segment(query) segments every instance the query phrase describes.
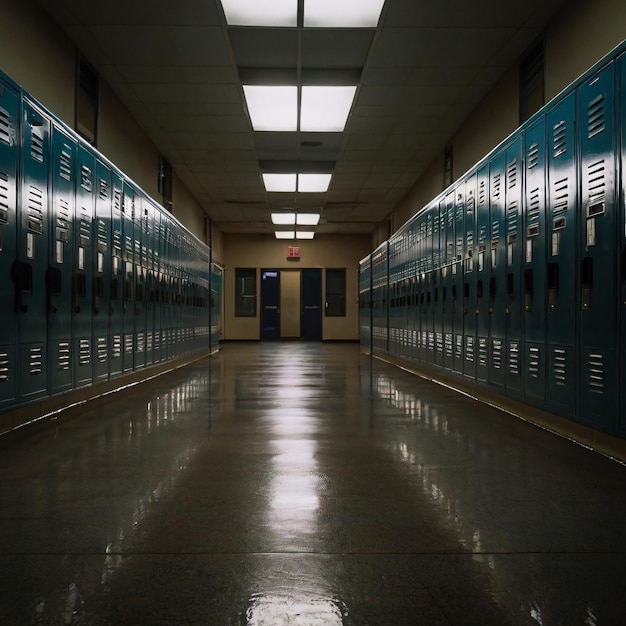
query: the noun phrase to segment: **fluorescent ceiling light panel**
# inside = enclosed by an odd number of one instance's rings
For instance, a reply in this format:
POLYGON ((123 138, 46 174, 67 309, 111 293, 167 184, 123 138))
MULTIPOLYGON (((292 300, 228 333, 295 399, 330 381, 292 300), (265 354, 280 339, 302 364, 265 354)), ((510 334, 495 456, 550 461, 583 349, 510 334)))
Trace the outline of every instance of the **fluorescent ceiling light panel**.
POLYGON ((244 92, 254 131, 297 131, 297 99, 298 95, 296 86, 275 86, 243 85, 244 92))
POLYGON ((332 174, 298 174, 298 192, 310 192, 325 193, 328 189, 332 174))
POLYGON ((324 27, 331 28, 354 27, 373 28, 377 26, 385 0, 305 0, 304 9, 304 27, 324 27))
POLYGON ((340 132, 344 130, 353 101, 357 86, 302 86, 302 95, 300 127, 303 132, 340 132))
POLYGON ((228 25, 235 26, 293 27, 297 27, 297 0, 273 0, 264 2, 257 0, 222 0, 222 4, 228 25))
POLYGON ((297 225, 309 226, 313 226, 318 224, 320 219, 320 213, 298 213, 297 216, 297 225))
POLYGON ((296 239, 313 239, 315 233, 312 231, 297 231, 296 234, 296 239))
POLYGON ((296 225, 296 213, 272 213, 271 215, 272 223, 276 225, 296 225))
POLYGON ((276 239, 294 239, 294 231, 275 231, 275 235, 276 239))
POLYGON ((262 174, 264 183, 267 191, 270 192, 296 192, 296 186, 297 174, 271 174, 265 173, 262 174))

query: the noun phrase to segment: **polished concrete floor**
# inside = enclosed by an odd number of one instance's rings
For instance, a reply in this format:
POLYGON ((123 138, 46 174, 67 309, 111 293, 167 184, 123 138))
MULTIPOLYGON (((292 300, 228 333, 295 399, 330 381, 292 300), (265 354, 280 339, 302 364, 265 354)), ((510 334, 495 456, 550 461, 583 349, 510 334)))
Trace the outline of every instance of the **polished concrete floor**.
POLYGON ((0 440, 0 624, 173 624, 302 626, 501 625, 529 624, 597 626, 626 624, 626 467, 547 432, 362 354, 355 344, 225 344, 220 354, 88 407, 78 415, 0 440))

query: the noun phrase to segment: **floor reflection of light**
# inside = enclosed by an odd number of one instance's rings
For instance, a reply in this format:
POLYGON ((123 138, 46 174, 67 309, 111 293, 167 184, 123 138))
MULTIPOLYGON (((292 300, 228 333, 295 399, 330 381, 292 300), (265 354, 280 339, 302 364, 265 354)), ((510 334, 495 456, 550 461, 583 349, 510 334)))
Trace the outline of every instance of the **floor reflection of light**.
POLYGON ((284 626, 296 624, 302 624, 308 626, 339 626, 343 625, 342 612, 336 600, 317 597, 312 593, 310 597, 296 592, 292 593, 286 592, 280 595, 255 594, 251 599, 252 604, 247 611, 247 626, 284 626))

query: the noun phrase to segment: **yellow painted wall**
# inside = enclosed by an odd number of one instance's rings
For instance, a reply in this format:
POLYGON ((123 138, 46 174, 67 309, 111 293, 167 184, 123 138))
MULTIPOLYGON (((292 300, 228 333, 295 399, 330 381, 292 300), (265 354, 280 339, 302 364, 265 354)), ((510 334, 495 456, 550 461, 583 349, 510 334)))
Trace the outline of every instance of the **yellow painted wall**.
MULTIPOLYGON (((273 236, 243 235, 224 233, 223 237, 225 270, 224 277, 225 308, 224 313, 224 338, 228 340, 259 340, 260 269, 276 269, 295 272, 301 268, 346 268, 346 280, 347 284, 346 297, 346 317, 323 317, 323 340, 358 340, 358 265, 360 260, 368 254, 371 246, 371 239, 369 235, 359 236, 319 235, 312 241, 300 241, 296 243, 276 240, 273 236), (257 317, 235 317, 234 310, 235 292, 234 288, 235 268, 257 268, 257 317), (287 259, 287 249, 289 245, 300 245, 301 257, 299 261, 291 261, 287 259)), ((325 294, 325 276, 323 272, 322 294, 325 294)))

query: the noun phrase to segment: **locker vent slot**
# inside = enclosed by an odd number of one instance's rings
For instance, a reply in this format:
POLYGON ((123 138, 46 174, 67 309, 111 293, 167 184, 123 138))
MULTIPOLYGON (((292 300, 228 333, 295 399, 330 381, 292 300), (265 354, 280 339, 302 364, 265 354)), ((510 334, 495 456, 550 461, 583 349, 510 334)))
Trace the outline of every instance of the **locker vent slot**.
POLYGON ((453 338, 452 333, 445 333, 445 353, 446 357, 452 357, 453 355, 453 338))
POLYGON ((152 332, 148 332, 146 336, 146 349, 149 353, 153 350, 153 334, 152 332))
POLYGON ((519 359, 519 342, 511 342, 509 345, 508 364, 509 368, 509 372, 514 375, 519 375, 520 371, 519 366, 520 366, 519 359))
POLYGON ((587 179, 589 199, 589 204, 599 203, 604 197, 606 189, 605 166, 605 161, 603 159, 595 163, 589 165, 587 169, 587 179))
POLYGON ((590 354, 588 362, 589 382, 589 391, 597 393, 604 393, 605 386, 604 383, 604 357, 600 354, 590 354))
POLYGON ((71 154, 64 150, 62 150, 60 157, 59 172, 59 176, 63 179, 69 182, 71 179, 71 154))
POLYGON ((468 363, 473 363, 475 359, 474 346, 474 337, 470 336, 467 336, 465 346, 465 358, 468 363))
POLYGON ((478 342, 478 361, 479 365, 483 367, 487 367, 488 363, 488 348, 487 350, 488 343, 487 339, 483 337, 479 337, 478 342))
POLYGON ((539 188, 536 188, 530 191, 530 196, 528 206, 528 226, 537 224, 537 229, 540 216, 540 199, 539 188))
POLYGON ((502 369, 502 363, 503 349, 502 340, 498 339, 492 339, 492 364, 495 369, 502 369))
POLYGON ((88 192, 92 192, 92 172, 90 168, 83 164, 81 167, 81 187, 88 192))
POLYGON ((88 365, 91 360, 90 342, 86 339, 81 339, 79 342, 79 364, 82 366, 88 365))
POLYGON ((459 334, 455 334, 455 358, 458 360, 462 360, 463 356, 463 335, 459 334))
POLYGON ((104 179, 99 179, 99 197, 102 199, 107 199, 108 197, 108 184, 106 180, 104 179))
POLYGON ((107 339, 106 337, 97 337, 97 360, 101 363, 106 363, 108 350, 107 339))
POLYGON ((31 185, 29 189, 28 200, 28 229, 39 234, 43 233, 43 192, 37 188, 31 185))
POLYGON ((507 231, 508 234, 515 233, 517 232, 518 224, 519 217, 518 204, 517 200, 510 203, 507 209, 507 220, 508 224, 507 231))
POLYGON ((7 222, 7 217, 9 206, 9 191, 8 176, 4 173, 0 171, 0 222, 7 222))
POLYGON ((29 373, 34 376, 41 375, 43 366, 43 349, 40 347, 35 347, 30 349, 29 356, 29 373))
POLYGON ((509 165, 507 169, 507 181, 508 189, 511 189, 515 187, 517 183, 517 159, 514 159, 509 165))
POLYGON ((553 354, 553 375, 556 386, 566 386, 567 378, 566 353, 564 349, 555 348, 553 354))
POLYGON ((117 189, 114 189, 113 207, 115 211, 120 212, 121 210, 121 190, 117 189))
POLYGON ((556 214, 567 212, 569 201, 569 178, 565 178, 554 182, 554 201, 553 212, 556 214))
POLYGON ((0 141, 1 141, 11 146, 10 118, 9 113, 4 109, 0 107, 0 141))
POLYGON ((495 240, 496 245, 497 245, 500 233, 499 234, 499 230, 500 226, 499 221, 495 220, 492 224, 492 234, 491 232, 492 244, 495 240))
POLYGON ((61 371, 69 371, 70 367, 71 351, 69 342, 58 342, 58 369, 61 371))
POLYGON ((468 195, 467 202, 467 215, 472 216, 475 210, 476 200, 473 191, 470 191, 468 195))
POLYGON ((124 350, 126 354, 132 354, 133 352, 134 343, 133 338, 133 334, 131 333, 127 333, 129 334, 124 334, 124 350))
POLYGON ((436 350, 437 352, 442 354, 443 352, 443 333, 439 332, 435 332, 435 338, 436 350))
POLYGON ((539 379, 540 371, 540 350, 538 347, 530 346, 529 351, 528 372, 530 377, 534 379, 539 379))
POLYGON ((111 349, 111 356, 113 359, 121 357, 122 352, 121 348, 122 344, 121 335, 114 335, 112 339, 113 339, 111 349))
POLYGON ((527 167, 529 171, 534 168, 538 165, 539 155, 539 147, 536 142, 529 147, 527 157, 527 167))
POLYGON ((479 186, 479 197, 478 201, 479 207, 484 207, 486 204, 487 199, 486 196, 487 189, 486 188, 486 184, 485 180, 481 180, 479 186))
POLYGON ((591 101, 588 106, 588 137, 589 139, 601 133, 605 130, 605 94, 601 94, 591 101))
POLYGON ((496 172, 493 177, 492 192, 492 200, 499 200, 501 192, 501 176, 500 172, 496 172))
POLYGON ((8 352, 4 351, 0 351, 0 382, 7 382, 9 379, 10 373, 9 364, 10 366, 9 356, 8 352))
POLYGON ((555 159, 561 156, 567 152, 566 127, 565 121, 561 121, 553 127, 553 158, 555 159))
POLYGON ((137 343, 136 352, 139 353, 144 353, 145 351, 145 334, 143 333, 137 333, 137 343))
POLYGON ((31 151, 31 158, 38 162, 43 163, 44 159, 44 141, 42 136, 33 128, 32 132, 31 151))

